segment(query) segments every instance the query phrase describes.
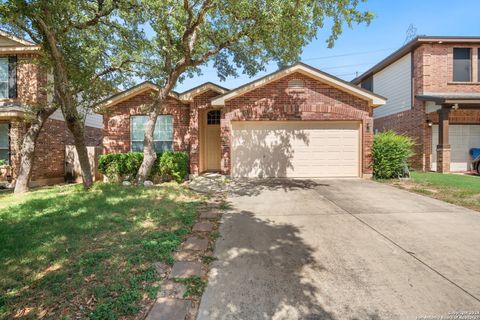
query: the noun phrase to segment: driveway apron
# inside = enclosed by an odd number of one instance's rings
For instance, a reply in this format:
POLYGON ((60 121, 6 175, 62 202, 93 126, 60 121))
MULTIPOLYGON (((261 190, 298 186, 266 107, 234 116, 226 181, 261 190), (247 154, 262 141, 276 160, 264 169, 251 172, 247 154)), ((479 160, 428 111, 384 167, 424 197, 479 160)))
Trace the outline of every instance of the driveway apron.
POLYGON ((422 316, 445 316, 452 312, 480 311, 480 213, 377 183, 360 179, 340 180, 255 180, 236 182, 228 199, 233 209, 224 215, 215 254, 218 260, 213 263, 208 285, 201 302, 198 319, 415 319, 422 316))

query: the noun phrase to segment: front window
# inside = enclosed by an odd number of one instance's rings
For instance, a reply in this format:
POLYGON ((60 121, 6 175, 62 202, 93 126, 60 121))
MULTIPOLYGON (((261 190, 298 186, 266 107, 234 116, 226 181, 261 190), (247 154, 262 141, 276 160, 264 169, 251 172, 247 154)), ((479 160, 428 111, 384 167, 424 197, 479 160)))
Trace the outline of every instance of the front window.
MULTIPOLYGON (((169 150, 173 150, 173 115, 160 115, 157 119, 155 128, 154 133, 154 147, 156 152, 160 152, 169 150)), ((143 152, 143 143, 145 131, 145 126, 148 120, 148 116, 131 116, 131 150, 135 152, 143 152)))
POLYGON ((9 162, 9 152, 10 146, 9 131, 9 124, 7 123, 0 123, 0 164, 8 164, 9 162))
POLYGON ((453 48, 453 81, 458 82, 471 82, 471 48, 453 48))
POLYGON ((8 58, 0 58, 0 98, 9 98, 8 88, 9 88, 8 82, 9 80, 9 63, 8 58))

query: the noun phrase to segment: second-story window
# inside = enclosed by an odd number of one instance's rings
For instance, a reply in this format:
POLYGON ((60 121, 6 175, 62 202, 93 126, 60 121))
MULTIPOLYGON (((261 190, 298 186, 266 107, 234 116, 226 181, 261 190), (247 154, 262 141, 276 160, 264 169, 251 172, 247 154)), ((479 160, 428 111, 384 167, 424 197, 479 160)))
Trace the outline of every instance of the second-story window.
POLYGON ((453 81, 458 82, 471 82, 471 48, 453 48, 453 81))
POLYGON ((478 67, 477 76, 478 77, 477 81, 480 82, 480 48, 478 48, 477 51, 477 69, 478 67))
POLYGON ((0 99, 5 98, 9 98, 9 60, 7 57, 3 58, 4 57, 0 58, 0 99))

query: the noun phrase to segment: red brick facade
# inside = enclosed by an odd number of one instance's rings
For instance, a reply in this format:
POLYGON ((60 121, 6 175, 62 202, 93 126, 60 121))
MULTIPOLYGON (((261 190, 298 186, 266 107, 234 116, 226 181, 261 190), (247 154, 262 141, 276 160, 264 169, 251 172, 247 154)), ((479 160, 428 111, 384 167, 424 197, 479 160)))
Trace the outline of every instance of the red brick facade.
MULTIPOLYGON (((478 44, 471 44, 434 43, 430 44, 422 44, 413 50, 412 55, 413 62, 412 71, 412 109, 373 120, 375 129, 380 131, 391 130, 410 136, 416 141, 415 155, 412 159, 412 164, 414 168, 427 171, 431 169, 432 145, 432 128, 428 126, 427 120, 431 120, 434 124, 438 124, 438 116, 436 112, 426 114, 426 103, 414 97, 426 93, 446 93, 451 92, 460 93, 480 92, 480 79, 478 73, 478 44), (472 48, 472 82, 453 83, 453 48, 462 47, 472 48)), ((451 124, 480 124, 480 110, 456 110, 450 112, 449 119, 451 124)))
MULTIPOLYGON (((34 185, 50 184, 64 181, 65 171, 65 146, 68 144, 73 144, 71 134, 63 121, 49 119, 40 133, 36 146, 31 180, 34 185)), ((23 137, 29 125, 22 119, 12 119, 10 122, 10 158, 12 170, 12 179, 18 174, 20 159, 20 154, 23 137)), ((102 137, 102 130, 97 128, 90 127, 86 127, 86 136, 87 146, 97 146, 101 145, 102 137)))
MULTIPOLYGON (((367 175, 371 174, 371 146, 373 139, 373 128, 372 111, 367 101, 323 83, 300 73, 293 73, 226 102, 221 111, 221 171, 225 174, 231 174, 230 152, 231 138, 231 121, 248 120, 293 120, 334 121, 354 121, 361 123, 362 133, 362 174, 367 175), (298 89, 288 88, 288 82, 293 79, 301 80, 305 83, 303 88, 298 89)), ((211 100, 220 94, 213 90, 209 90, 194 97, 190 104, 171 98, 161 114, 173 114, 174 150, 181 150, 188 151, 190 156, 190 172, 197 175, 200 170, 199 116, 202 110, 211 108, 211 100)), ((131 148, 130 143, 130 116, 145 114, 145 106, 151 103, 153 88, 145 92, 137 93, 107 107, 104 113, 104 137, 103 141, 104 153, 128 152, 131 148)))
POLYGON ((222 133, 222 160, 221 164, 222 172, 228 174, 231 167, 230 158, 231 132, 232 128, 231 121, 248 120, 313 120, 330 121, 334 120, 351 121, 361 121, 363 130, 362 149, 362 174, 371 174, 371 144, 373 140, 372 125, 373 127, 372 112, 366 101, 327 85, 299 73, 294 73, 243 95, 226 103, 222 113, 221 129, 222 133), (288 82, 293 79, 298 79, 304 81, 304 88, 294 89, 288 87, 288 82))
MULTIPOLYGON (((104 153, 119 153, 131 151, 130 130, 130 117, 136 115, 146 115, 145 109, 152 101, 152 91, 147 91, 133 97, 110 108, 103 113, 103 141, 104 153)), ((174 150, 189 151, 189 138, 188 134, 190 117, 189 113, 190 111, 189 106, 173 98, 169 98, 167 105, 163 107, 161 114, 166 115, 173 115, 174 131, 174 140, 173 142, 174 150)))
MULTIPOLYGON (((0 176, 0 181, 13 178, 18 174, 22 141, 28 126, 28 120, 24 117, 20 107, 21 104, 36 105, 47 103, 47 92, 46 88, 47 74, 41 66, 31 61, 36 57, 31 54, 17 54, 16 80, 17 98, 13 99, 0 99, 0 122, 10 124, 9 136, 10 140, 10 167, 8 176, 0 176), (15 106, 15 112, 11 112, 11 105, 15 106), (7 109, 2 109, 4 104, 7 109)), ((38 138, 33 162, 32 179, 32 184, 36 185, 63 182, 65 174, 65 144, 73 144, 73 139, 64 122, 57 120, 49 119, 44 126, 38 138)), ((88 146, 99 146, 102 142, 102 130, 98 128, 86 127, 85 132, 88 146)))

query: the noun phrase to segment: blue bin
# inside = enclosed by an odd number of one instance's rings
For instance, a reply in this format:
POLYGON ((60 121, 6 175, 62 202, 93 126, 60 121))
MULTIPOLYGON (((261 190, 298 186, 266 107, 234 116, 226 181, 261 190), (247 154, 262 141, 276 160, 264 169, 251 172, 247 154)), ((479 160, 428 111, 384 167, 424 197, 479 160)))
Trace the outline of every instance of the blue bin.
POLYGON ((475 159, 479 157, 480 157, 480 148, 471 148, 469 152, 471 157, 473 158, 471 159, 475 159))

